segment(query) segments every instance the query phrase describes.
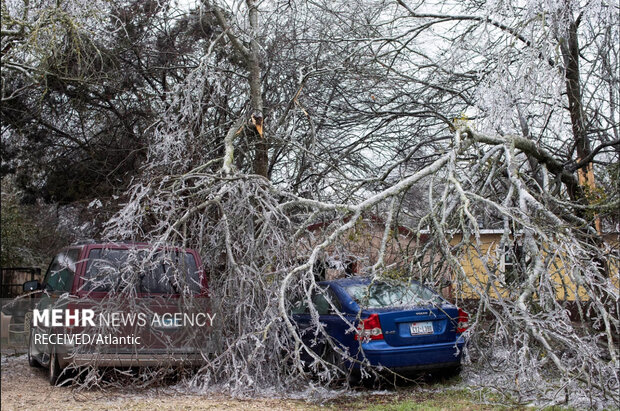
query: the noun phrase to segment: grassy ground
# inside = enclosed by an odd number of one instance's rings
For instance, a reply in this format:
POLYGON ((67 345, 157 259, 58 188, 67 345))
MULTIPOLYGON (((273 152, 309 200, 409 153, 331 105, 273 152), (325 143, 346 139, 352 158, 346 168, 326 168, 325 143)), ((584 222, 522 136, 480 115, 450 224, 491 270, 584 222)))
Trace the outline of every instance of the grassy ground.
POLYGON ((389 390, 385 394, 379 395, 370 392, 353 401, 349 400, 338 400, 330 402, 328 406, 335 410, 397 411, 422 410, 429 411, 452 410, 485 410, 508 409, 524 409, 522 408, 488 403, 496 401, 492 395, 486 394, 483 401, 479 393, 463 388, 454 387, 455 380, 450 382, 435 382, 425 387, 408 387, 389 390))
POLYGON ((358 410, 381 411, 422 410, 471 410, 524 409, 526 408, 507 405, 508 400, 490 392, 469 389, 460 382, 458 377, 448 380, 438 380, 428 379, 400 388, 373 390, 358 389, 350 394, 343 395, 320 404, 314 404, 299 400, 264 398, 255 398, 248 400, 240 400, 221 395, 208 395, 190 394, 167 389, 136 392, 116 389, 107 391, 95 390, 84 392, 78 392, 66 387, 51 387, 47 381, 46 370, 29 367, 25 355, 12 355, 3 350, 1 374, 1 392, 2 410, 70 410, 79 409, 92 411, 101 410, 143 411, 155 409, 162 410, 192 410, 197 409, 220 410, 358 410))

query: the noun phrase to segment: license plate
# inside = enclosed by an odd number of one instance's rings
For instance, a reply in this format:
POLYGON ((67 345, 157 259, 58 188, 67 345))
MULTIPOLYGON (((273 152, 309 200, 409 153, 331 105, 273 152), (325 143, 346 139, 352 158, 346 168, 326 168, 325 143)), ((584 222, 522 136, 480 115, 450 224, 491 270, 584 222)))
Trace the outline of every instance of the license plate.
POLYGON ((433 326, 432 322, 415 322, 410 324, 410 329, 411 335, 433 334, 433 326))

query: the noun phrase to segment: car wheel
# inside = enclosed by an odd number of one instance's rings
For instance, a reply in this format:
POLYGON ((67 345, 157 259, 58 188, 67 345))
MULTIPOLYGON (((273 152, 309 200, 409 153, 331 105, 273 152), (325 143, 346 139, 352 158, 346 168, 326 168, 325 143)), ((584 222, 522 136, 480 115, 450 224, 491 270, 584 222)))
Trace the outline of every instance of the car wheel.
POLYGON ((50 356, 49 369, 49 379, 50 385, 55 386, 62 382, 60 379, 62 372, 62 370, 59 364, 55 348, 52 348, 50 356))
POLYGON ((378 376, 373 375, 367 376, 363 379, 359 373, 356 380, 354 380, 357 385, 360 385, 367 389, 376 389, 380 388, 381 382, 381 376, 376 377, 378 376))
POLYGON ((343 361, 341 357, 333 348, 329 343, 325 342, 325 346, 321 358, 326 362, 333 365, 338 369, 343 372, 345 371, 343 361))
POLYGON ((35 357, 34 358, 33 351, 33 329, 30 329, 28 341, 28 354, 27 352, 28 362, 29 366, 37 368, 41 368, 41 365, 35 357))
POLYGON ((352 385, 358 385, 360 381, 360 377, 358 371, 354 369, 350 369, 345 366, 345 362, 340 354, 336 352, 330 344, 326 342, 325 347, 321 356, 323 360, 337 367, 341 371, 337 373, 337 378, 333 381, 339 383, 345 381, 352 385))

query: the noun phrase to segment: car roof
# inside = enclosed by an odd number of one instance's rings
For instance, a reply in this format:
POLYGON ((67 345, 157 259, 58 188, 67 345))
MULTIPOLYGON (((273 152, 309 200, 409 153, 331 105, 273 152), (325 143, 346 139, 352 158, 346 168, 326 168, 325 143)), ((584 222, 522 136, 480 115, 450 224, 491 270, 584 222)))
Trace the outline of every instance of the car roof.
POLYGON ((83 243, 73 244, 64 248, 88 248, 93 249, 93 248, 116 249, 126 250, 137 249, 149 249, 153 248, 158 249, 172 250, 176 250, 193 251, 193 249, 185 247, 186 248, 175 245, 157 245, 144 242, 87 242, 83 243))
POLYGON ((353 276, 354 277, 349 277, 331 280, 321 281, 320 284, 324 285, 328 285, 333 284, 341 286, 346 286, 359 284, 361 285, 370 284, 373 278, 369 277, 353 276))
POLYGON ((80 242, 72 245, 69 247, 80 246, 106 247, 121 247, 125 248, 134 247, 151 247, 152 245, 148 243, 144 242, 127 242, 123 241, 119 242, 101 242, 89 241, 87 242, 80 242))
MULTIPOLYGON (((337 285, 343 287, 354 285, 367 285, 372 283, 373 281, 378 282, 389 282, 389 279, 373 279, 373 277, 367 276, 353 276, 349 277, 343 278, 338 279, 322 281, 318 284, 323 285, 337 285)), ((418 284, 420 283, 417 280, 409 279, 405 282, 409 283, 410 282, 418 284)))

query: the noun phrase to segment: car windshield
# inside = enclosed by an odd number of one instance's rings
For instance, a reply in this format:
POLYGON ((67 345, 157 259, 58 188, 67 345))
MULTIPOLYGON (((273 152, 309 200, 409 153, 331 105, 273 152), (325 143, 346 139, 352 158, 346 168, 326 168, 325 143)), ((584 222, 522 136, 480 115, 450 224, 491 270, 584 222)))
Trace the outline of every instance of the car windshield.
POLYGON ((194 256, 190 253, 171 252, 167 253, 157 252, 147 261, 148 250, 106 249, 92 249, 89 255, 85 278, 86 281, 83 288, 90 291, 109 291, 122 288, 131 283, 137 283, 138 292, 176 294, 199 293, 201 289, 201 280, 194 256))
POLYGON ((417 306, 442 303, 442 298, 437 294, 428 288, 417 283, 397 283, 375 282, 371 284, 355 284, 344 286, 345 291, 363 308, 373 308, 396 307, 417 306))

